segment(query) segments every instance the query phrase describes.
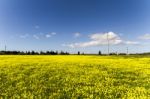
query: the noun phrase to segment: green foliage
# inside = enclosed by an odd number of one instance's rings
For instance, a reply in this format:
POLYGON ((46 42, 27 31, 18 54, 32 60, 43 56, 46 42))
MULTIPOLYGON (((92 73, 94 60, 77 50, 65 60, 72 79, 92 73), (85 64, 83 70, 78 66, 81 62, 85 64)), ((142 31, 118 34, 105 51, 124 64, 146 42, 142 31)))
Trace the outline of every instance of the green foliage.
POLYGON ((139 58, 141 57, 119 56, 84 56, 80 55, 80 56, 75 55, 65 56, 57 55, 59 56, 0 56, 0 98, 8 99, 12 98, 12 99, 16 98, 20 99, 48 99, 48 98, 52 99, 56 98, 65 99, 81 99, 85 98, 92 99, 121 99, 148 99, 150 96, 150 57, 145 57, 139 58))

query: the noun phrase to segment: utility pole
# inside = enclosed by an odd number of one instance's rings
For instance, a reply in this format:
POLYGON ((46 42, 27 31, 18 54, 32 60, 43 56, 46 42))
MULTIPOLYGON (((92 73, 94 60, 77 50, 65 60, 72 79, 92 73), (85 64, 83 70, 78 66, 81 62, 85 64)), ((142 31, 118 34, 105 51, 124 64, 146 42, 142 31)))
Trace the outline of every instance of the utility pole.
POLYGON ((107 41, 108 45, 107 43, 108 51, 108 56, 109 54, 109 36, 107 32, 107 41))
POLYGON ((127 53, 126 53, 128 56, 128 46, 127 49, 127 53))
POLYGON ((5 53, 7 49, 7 48, 6 44, 5 47, 5 53))

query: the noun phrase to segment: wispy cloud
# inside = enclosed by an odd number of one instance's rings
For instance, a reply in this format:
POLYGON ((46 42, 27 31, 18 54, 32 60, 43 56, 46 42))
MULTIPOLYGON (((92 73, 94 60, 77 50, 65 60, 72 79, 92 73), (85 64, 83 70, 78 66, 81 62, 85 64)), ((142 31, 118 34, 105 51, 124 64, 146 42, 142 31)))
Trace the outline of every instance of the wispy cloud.
POLYGON ((72 48, 83 47, 99 46, 103 45, 107 45, 109 41, 110 46, 111 45, 124 44, 138 44, 138 42, 130 41, 125 41, 119 37, 120 36, 113 32, 109 32, 107 33, 97 33, 90 35, 89 36, 90 41, 86 42, 73 43, 69 44, 63 44, 63 46, 67 46, 72 48))
POLYGON ((150 34, 146 33, 148 34, 145 34, 137 38, 144 40, 150 40, 150 34))
POLYGON ((78 32, 76 32, 75 34, 74 32, 74 37, 77 38, 81 36, 82 35, 78 32))
POLYGON ((23 38, 24 39, 29 37, 29 34, 24 34, 19 36, 21 37, 19 38, 23 38))
POLYGON ((46 34, 45 36, 46 38, 50 38, 52 36, 50 34, 46 34))
POLYGON ((56 34, 55 32, 53 32, 49 34, 53 35, 57 35, 56 34))
POLYGON ((39 39, 41 38, 37 35, 33 35, 33 38, 38 39, 39 39))
POLYGON ((32 36, 36 39, 41 39, 53 37, 53 36, 57 34, 54 32, 51 33, 47 33, 45 34, 43 33, 35 34, 32 36))
POLYGON ((124 44, 131 45, 135 45, 139 44, 139 42, 133 41, 124 41, 124 44))

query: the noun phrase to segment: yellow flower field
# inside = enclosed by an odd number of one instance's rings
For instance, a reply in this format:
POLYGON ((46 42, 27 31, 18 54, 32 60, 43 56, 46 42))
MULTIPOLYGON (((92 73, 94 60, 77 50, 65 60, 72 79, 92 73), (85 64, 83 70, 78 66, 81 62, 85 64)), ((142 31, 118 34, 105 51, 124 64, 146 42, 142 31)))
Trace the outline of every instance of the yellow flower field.
POLYGON ((82 56, 75 55, 61 56, 29 56, 9 56, 0 56, 0 98, 9 99, 25 99, 67 99, 75 99, 79 98, 80 99, 84 98, 91 99, 114 99, 118 98, 125 99, 146 99, 150 98, 150 57, 142 56, 143 57, 133 56, 97 56, 92 55, 82 56))

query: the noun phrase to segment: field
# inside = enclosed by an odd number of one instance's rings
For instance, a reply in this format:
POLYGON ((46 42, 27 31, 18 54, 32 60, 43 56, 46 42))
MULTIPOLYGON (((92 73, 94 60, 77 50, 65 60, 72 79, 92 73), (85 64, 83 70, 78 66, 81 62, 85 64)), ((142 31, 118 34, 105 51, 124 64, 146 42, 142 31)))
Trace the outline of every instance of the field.
POLYGON ((143 57, 127 56, 79 56, 75 55, 61 56, 20 56, 9 56, 0 56, 0 98, 11 99, 9 98, 34 99, 43 99, 47 98, 52 99, 80 99, 84 98, 93 99, 114 99, 118 98, 125 99, 150 99, 150 57, 146 57, 142 56, 143 57))

